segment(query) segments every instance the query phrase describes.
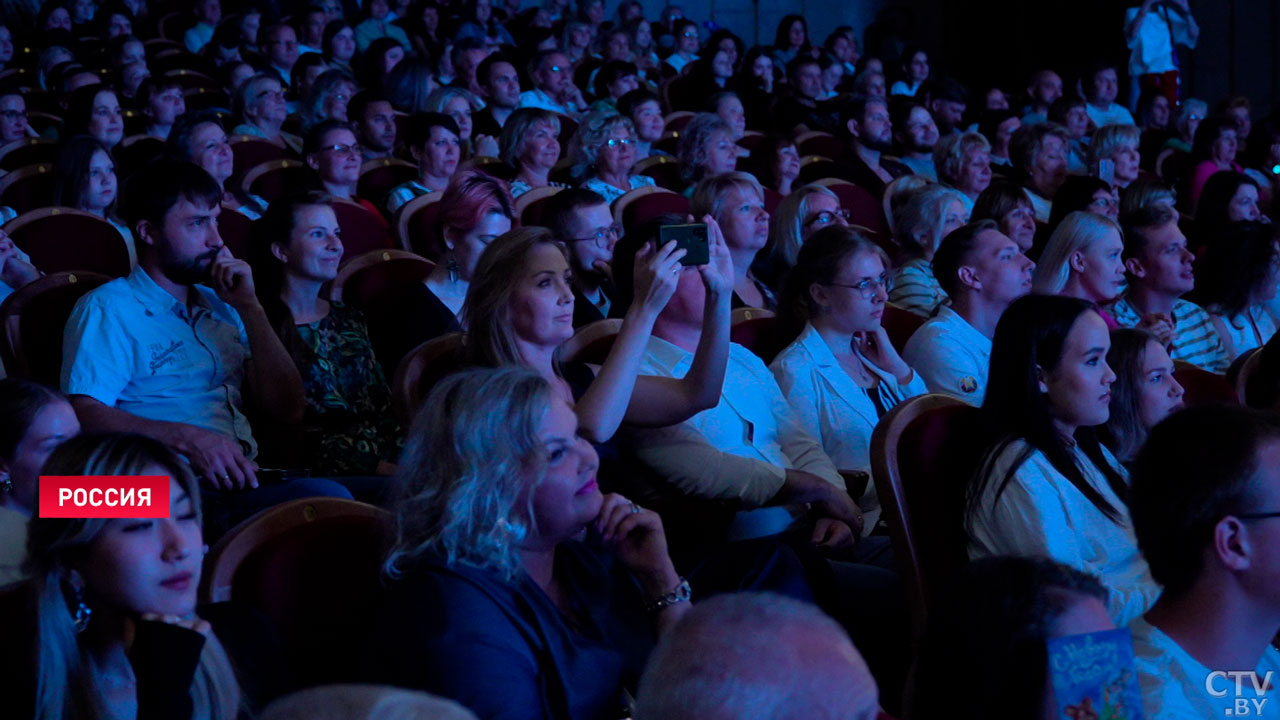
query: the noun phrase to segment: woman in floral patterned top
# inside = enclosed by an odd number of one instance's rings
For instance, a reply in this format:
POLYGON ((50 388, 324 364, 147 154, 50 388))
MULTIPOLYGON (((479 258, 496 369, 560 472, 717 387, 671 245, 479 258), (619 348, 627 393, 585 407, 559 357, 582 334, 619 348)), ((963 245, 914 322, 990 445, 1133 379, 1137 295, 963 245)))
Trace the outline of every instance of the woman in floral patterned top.
POLYGON ((265 310, 302 375, 307 397, 304 425, 317 440, 308 449, 311 472, 330 476, 391 474, 402 442, 402 430, 391 412, 391 397, 385 376, 374 356, 365 321, 359 310, 322 298, 321 287, 335 277, 343 252, 340 229, 327 195, 311 193, 296 199, 283 199, 272 204, 263 218, 254 223, 253 244, 258 292, 265 310))

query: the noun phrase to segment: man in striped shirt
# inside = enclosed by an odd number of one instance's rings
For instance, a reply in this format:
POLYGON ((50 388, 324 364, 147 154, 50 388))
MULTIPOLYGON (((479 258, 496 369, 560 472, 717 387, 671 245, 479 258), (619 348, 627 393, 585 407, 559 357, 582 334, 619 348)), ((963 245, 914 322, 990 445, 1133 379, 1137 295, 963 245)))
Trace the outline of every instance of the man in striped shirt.
POLYGON ((1149 330, 1169 348, 1172 359, 1186 361, 1216 373, 1226 373, 1229 362, 1223 343, 1206 311, 1197 305, 1179 297, 1194 288, 1193 255, 1188 251, 1185 237, 1178 227, 1176 213, 1165 205, 1152 205, 1122 218, 1125 245, 1123 255, 1130 282, 1129 291, 1110 309, 1114 319, 1122 326, 1149 330))

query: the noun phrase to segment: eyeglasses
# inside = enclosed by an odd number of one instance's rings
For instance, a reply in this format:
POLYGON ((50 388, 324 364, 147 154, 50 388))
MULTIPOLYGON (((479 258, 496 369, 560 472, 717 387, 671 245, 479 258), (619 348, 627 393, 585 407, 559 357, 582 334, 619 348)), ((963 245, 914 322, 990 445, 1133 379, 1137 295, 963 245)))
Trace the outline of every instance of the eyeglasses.
POLYGON ((829 225, 837 221, 837 218, 842 219, 847 222, 850 218, 850 213, 843 208, 832 211, 821 211, 808 217, 802 225, 806 228, 813 224, 817 224, 823 226, 829 225))
POLYGON ((589 236, 582 238, 568 238, 567 242, 593 242, 598 248, 607 250, 609 247, 610 238, 615 241, 622 236, 622 227, 615 223, 605 227, 598 228, 589 236))
POLYGON ((888 293, 893 289, 893 277, 884 272, 877 278, 867 278, 856 284, 826 283, 821 284, 832 287, 840 287, 858 290, 862 297, 869 300, 875 297, 882 288, 888 293))
POLYGON ((603 143, 608 147, 629 146, 635 144, 635 140, 628 138, 610 138, 603 143))
POLYGON ((565 70, 564 68, 558 65, 553 65, 549 68, 552 73, 559 73, 565 70))
POLYGON ((359 155, 362 151, 362 146, 358 144, 349 145, 339 144, 328 146, 320 148, 321 151, 331 151, 338 154, 350 154, 359 155))

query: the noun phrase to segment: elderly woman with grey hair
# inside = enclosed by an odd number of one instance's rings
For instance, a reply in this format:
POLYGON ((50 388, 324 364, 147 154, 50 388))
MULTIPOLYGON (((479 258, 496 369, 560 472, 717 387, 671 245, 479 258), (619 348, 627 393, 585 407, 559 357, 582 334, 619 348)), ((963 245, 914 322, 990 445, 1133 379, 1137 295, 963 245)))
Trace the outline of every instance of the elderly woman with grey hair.
POLYGON ((559 160, 561 147, 558 138, 561 128, 557 113, 538 108, 518 108, 508 118, 499 137, 500 159, 516 169, 516 175, 510 186, 512 196, 517 197, 535 188, 550 186, 563 186, 548 179, 549 173, 559 160))
POLYGON ((704 178, 735 171, 737 159, 737 147, 732 138, 733 131, 730 125, 714 113, 701 113, 693 118, 686 126, 677 144, 677 156, 681 163, 681 176, 691 184, 684 194, 691 197, 695 185, 704 178))
POLYGON ((959 192, 967 210, 971 215, 976 199, 990 184, 992 178, 991 167, 991 145, 985 137, 975 132, 949 134, 938 142, 934 150, 934 162, 941 183, 959 192))
POLYGON ((1090 146, 1090 157, 1095 168, 1102 160, 1109 160, 1114 164, 1112 177, 1102 177, 1119 189, 1127 187, 1140 175, 1140 153, 1139 148, 1141 131, 1136 125, 1112 124, 1098 129, 1094 134, 1090 146))
POLYGON ((573 171, 575 176, 585 178, 580 185, 599 194, 609 203, 631 190, 655 185, 653 179, 646 176, 630 174, 637 158, 636 148, 638 142, 634 126, 631 120, 614 112, 592 113, 584 118, 571 143, 570 154, 574 164, 573 171))
POLYGON ((1191 152, 1194 138, 1200 124, 1207 116, 1209 108, 1205 101, 1194 98, 1188 98, 1182 102, 1181 108, 1174 124, 1176 135, 1165 142, 1165 148, 1187 153, 1191 152))
POLYGON ((946 235, 966 223, 969 216, 959 192, 937 185, 930 185, 911 192, 903 203, 894 210, 895 239, 902 248, 903 262, 893 269, 893 280, 888 299, 900 307, 923 317, 930 317, 936 308, 948 299, 933 272, 932 261, 934 253, 946 235))
POLYGON ((383 570, 389 582, 374 633, 372 680, 435 693, 456 701, 483 718, 509 716, 514 708, 520 718, 610 717, 633 692, 656 635, 667 631, 690 607, 690 586, 674 571, 660 517, 617 494, 602 494, 597 484, 598 455, 579 434, 576 412, 537 371, 522 366, 463 371, 445 378, 433 390, 415 422, 398 479, 394 540, 383 570))

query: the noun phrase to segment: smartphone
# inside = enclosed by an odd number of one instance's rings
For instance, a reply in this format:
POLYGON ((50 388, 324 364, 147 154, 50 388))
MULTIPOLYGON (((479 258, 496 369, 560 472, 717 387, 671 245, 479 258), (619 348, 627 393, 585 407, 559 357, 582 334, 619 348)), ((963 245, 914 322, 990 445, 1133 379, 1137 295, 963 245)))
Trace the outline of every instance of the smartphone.
POLYGON ((664 225, 660 227, 659 246, 664 246, 669 242, 675 239, 678 248, 686 250, 686 254, 680 259, 680 263, 687 266, 709 264, 709 249, 706 223, 688 224, 664 225))
POLYGON ((309 470, 302 468, 259 468, 256 472, 256 476, 260 484, 271 484, 282 483, 294 479, 308 477, 310 476, 309 470))
POLYGON ((1105 158, 1098 161, 1097 173, 1097 177, 1105 182, 1110 186, 1114 187, 1116 185, 1115 180, 1115 164, 1113 160, 1105 158))

